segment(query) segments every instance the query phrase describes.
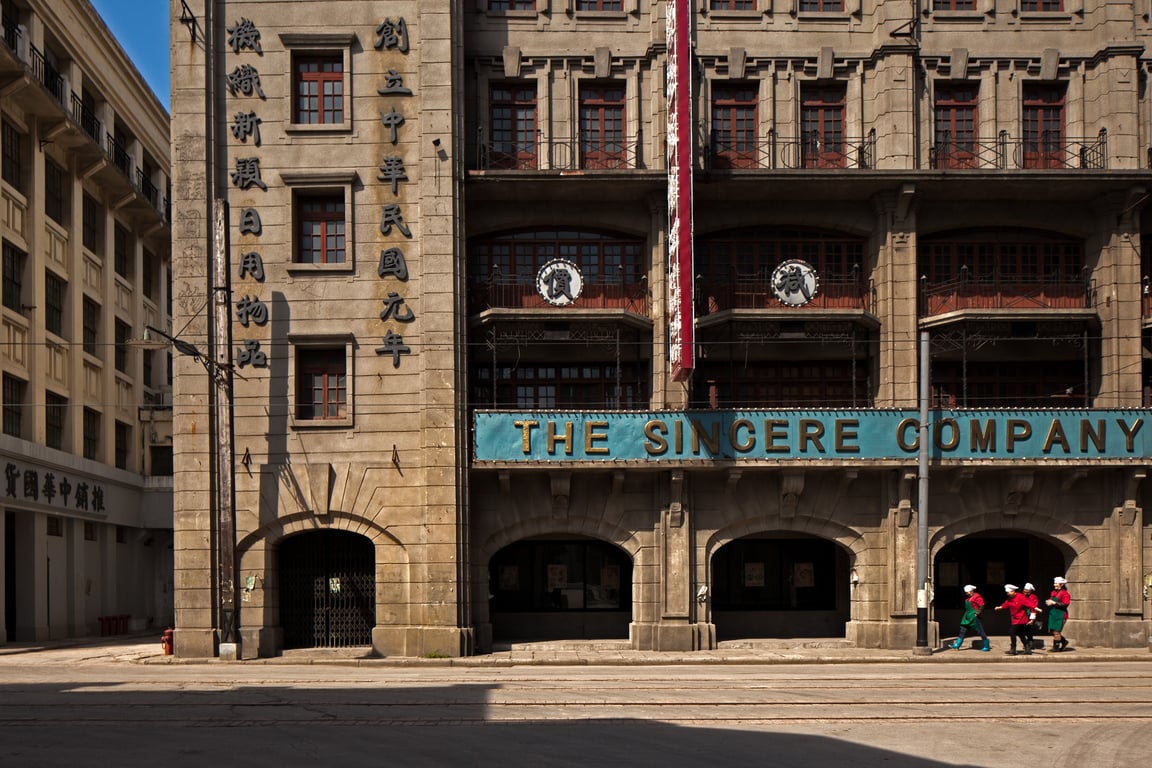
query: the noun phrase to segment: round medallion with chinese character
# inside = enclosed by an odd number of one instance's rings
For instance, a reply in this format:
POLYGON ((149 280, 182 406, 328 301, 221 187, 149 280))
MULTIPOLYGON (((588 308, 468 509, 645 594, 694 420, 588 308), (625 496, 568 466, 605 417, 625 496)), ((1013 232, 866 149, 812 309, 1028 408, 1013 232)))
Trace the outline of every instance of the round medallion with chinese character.
POLYGON ((536 279, 536 287, 541 297, 548 303, 555 306, 567 306, 573 304, 580 296, 583 286, 583 279, 580 271, 576 264, 566 259, 553 259, 544 264, 538 272, 536 279))
POLYGON ((773 272, 771 278, 772 291, 781 303, 790 306, 801 306, 811 301, 817 294, 819 287, 819 278, 813 267, 805 261, 797 259, 790 259, 779 264, 773 272))

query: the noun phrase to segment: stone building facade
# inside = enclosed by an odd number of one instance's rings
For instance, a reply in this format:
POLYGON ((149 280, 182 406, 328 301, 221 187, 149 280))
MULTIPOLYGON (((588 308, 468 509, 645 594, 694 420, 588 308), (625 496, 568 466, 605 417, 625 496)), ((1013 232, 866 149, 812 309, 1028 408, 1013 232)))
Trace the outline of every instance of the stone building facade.
POLYGON ((0 51, 0 127, 2 131, 0 230, 3 240, 3 300, 0 310, 3 411, 0 552, 0 645, 168 627, 173 619, 172 466, 171 398, 166 351, 135 346, 147 327, 170 328, 168 275, 170 237, 168 202, 169 143, 168 114, 87 0, 3 0, 0 51))
POLYGON ((874 0, 489 0, 322 4, 189 1, 190 21, 173 4, 174 322, 196 344, 219 338, 215 360, 231 372, 232 436, 206 428, 213 383, 194 359, 175 358, 177 654, 218 653, 222 605, 238 605, 238 653, 251 657, 294 647, 369 645, 385 655, 476 654, 513 640, 615 638, 645 649, 704 649, 732 639, 835 636, 864 647, 910 647, 916 639, 920 523, 927 525, 932 641, 953 632, 967 582, 997 603, 1004 584, 1068 577, 1075 601, 1069 635, 1082 645, 1146 645, 1152 529, 1145 523, 1150 338, 1146 233, 1152 105, 1147 96, 1149 22, 1128 5, 1100 0, 946 0, 933 4, 874 0), (221 444, 234 455, 235 531, 217 525, 228 505, 208 467, 221 444), (919 438, 930 442, 925 502, 920 502, 919 438), (225 296, 223 323, 199 311, 208 296, 225 296), (920 430, 920 383, 926 375, 930 417, 920 430))

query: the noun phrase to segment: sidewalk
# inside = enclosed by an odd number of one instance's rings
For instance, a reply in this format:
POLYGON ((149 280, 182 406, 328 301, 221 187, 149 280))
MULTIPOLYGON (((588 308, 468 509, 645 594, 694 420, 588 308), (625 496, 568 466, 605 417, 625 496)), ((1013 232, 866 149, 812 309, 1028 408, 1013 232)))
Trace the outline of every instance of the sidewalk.
POLYGON ((573 641, 503 644, 490 653, 462 658, 420 657, 372 657, 365 648, 289 650, 279 657, 225 663, 213 658, 185 658, 163 655, 158 631, 139 634, 30 643, 11 643, 0 647, 0 665, 52 663, 307 665, 323 664, 370 667, 497 667, 526 665, 547 666, 619 666, 714 665, 1002 662, 1020 664, 1107 661, 1133 661, 1152 662, 1152 655, 1147 648, 1070 648, 1064 653, 1035 652, 1030 656, 1007 656, 1007 639, 994 640, 992 651, 933 649, 929 655, 916 654, 914 649, 876 649, 851 647, 840 639, 734 641, 720 644, 718 649, 689 652, 632 651, 627 641, 573 641))

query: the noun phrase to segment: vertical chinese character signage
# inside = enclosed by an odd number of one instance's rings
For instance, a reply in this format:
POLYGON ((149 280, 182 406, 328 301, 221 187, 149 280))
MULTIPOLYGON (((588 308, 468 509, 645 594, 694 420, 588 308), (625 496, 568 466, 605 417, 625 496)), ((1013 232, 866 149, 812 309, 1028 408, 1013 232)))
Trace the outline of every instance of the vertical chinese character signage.
POLYGON ((692 192, 693 188, 692 98, 690 30, 691 17, 689 0, 669 0, 666 5, 667 19, 668 68, 666 90, 667 111, 668 239, 668 285, 669 361, 673 380, 680 381, 687 379, 694 367, 693 256, 692 192))
MULTIPOLYGON (((265 98, 258 71, 249 64, 245 63, 233 69, 227 76, 227 86, 230 96, 265 98)), ((233 137, 242 144, 256 149, 261 146, 260 126, 262 121, 255 110, 241 108, 233 114, 231 129, 233 137)), ((227 29, 228 43, 236 56, 246 49, 262 56, 261 37, 259 30, 251 20, 242 18, 227 29)), ((261 176, 259 157, 237 157, 231 179, 233 186, 244 191, 254 188, 266 191, 267 187, 261 176)), ((236 318, 246 329, 250 324, 263 325, 269 320, 269 310, 259 297, 246 294, 235 303, 236 318)), ((265 275, 261 252, 250 250, 240 254, 238 275, 241 280, 263 283, 265 275)), ((267 354, 262 351, 258 340, 244 340, 244 348, 237 351, 235 356, 237 367, 267 367, 267 354)), ((261 236, 262 224, 256 207, 245 207, 241 212, 239 222, 239 234, 255 237, 261 236)))
MULTIPOLYGON (((405 222, 399 198, 401 184, 409 181, 403 157, 397 153, 383 156, 376 177, 398 201, 383 203, 379 229, 385 237, 399 236, 410 241, 413 236, 410 228, 405 222)), ((393 149, 398 146, 400 132, 406 121, 403 109, 405 99, 413 95, 412 90, 405 86, 401 75, 393 68, 388 70, 377 92, 386 99, 380 112, 380 120, 385 129, 388 143, 393 149)), ((403 56, 409 52, 408 28, 404 17, 396 19, 386 18, 377 25, 374 47, 382 52, 395 51, 403 56)), ((381 279, 395 279, 401 282, 407 282, 408 271, 401 244, 386 243, 380 254, 378 274, 381 279)), ((405 324, 415 321, 415 314, 398 292, 389 291, 379 316, 382 322, 405 324)), ((393 368, 400 368, 401 356, 411 354, 411 348, 404 343, 403 335, 390 326, 382 340, 382 345, 375 349, 376 355, 392 357, 393 368)))

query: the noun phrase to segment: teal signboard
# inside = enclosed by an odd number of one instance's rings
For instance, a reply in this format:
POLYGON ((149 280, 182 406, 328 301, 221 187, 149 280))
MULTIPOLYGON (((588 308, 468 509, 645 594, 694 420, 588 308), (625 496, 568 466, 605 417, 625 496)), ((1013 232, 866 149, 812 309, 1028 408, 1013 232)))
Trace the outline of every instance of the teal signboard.
MULTIPOLYGON (((725 411, 643 412, 477 411, 474 418, 474 461, 478 463, 559 462, 695 462, 703 460, 818 461, 905 461, 916 458, 919 450, 919 413, 911 410, 784 410, 776 411, 725 411)), ((1140 461, 1152 458, 1151 410, 938 410, 930 413, 929 440, 932 460, 991 460, 1140 461)))

